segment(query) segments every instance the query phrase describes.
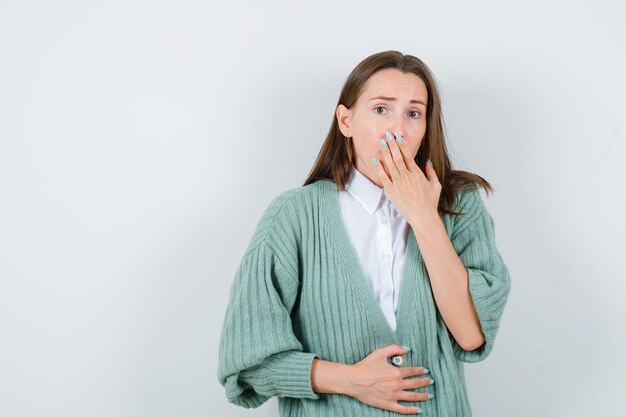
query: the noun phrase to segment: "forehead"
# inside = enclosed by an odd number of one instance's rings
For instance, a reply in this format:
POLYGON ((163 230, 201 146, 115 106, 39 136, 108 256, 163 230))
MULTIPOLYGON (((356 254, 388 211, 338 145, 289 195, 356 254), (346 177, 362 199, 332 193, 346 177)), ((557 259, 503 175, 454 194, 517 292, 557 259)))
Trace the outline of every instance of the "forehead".
POLYGON ((367 100, 378 95, 382 95, 390 97, 395 97, 401 101, 415 99, 427 103, 428 93, 425 83, 421 78, 412 73, 404 73, 395 69, 385 69, 377 72, 368 79, 364 86, 362 98, 367 100))

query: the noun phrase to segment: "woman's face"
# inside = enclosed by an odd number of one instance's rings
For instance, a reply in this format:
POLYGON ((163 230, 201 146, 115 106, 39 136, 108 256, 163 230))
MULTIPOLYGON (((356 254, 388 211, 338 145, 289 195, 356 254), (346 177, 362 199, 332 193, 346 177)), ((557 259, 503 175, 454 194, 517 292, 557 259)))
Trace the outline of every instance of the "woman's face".
POLYGON ((385 164, 380 143, 381 138, 386 140, 386 131, 391 132, 394 136, 401 135, 411 153, 411 158, 415 158, 426 130, 426 110, 428 95, 425 83, 416 75, 412 73, 404 73, 395 69, 386 69, 377 72, 369 78, 365 85, 362 93, 355 104, 349 109, 341 104, 337 107, 336 114, 341 132, 345 137, 352 137, 354 144, 356 169, 381 188, 384 188, 372 162, 372 157, 378 159, 389 177, 389 172, 385 164))

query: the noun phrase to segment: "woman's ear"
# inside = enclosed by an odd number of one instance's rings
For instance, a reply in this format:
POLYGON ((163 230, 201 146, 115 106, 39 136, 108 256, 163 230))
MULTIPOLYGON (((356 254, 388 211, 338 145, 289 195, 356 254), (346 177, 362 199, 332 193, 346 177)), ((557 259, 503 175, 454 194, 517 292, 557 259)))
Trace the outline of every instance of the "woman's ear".
POLYGON ((336 115, 338 123, 339 128, 341 132, 344 136, 348 138, 353 136, 351 126, 351 121, 352 111, 342 104, 339 104, 336 110, 336 115))

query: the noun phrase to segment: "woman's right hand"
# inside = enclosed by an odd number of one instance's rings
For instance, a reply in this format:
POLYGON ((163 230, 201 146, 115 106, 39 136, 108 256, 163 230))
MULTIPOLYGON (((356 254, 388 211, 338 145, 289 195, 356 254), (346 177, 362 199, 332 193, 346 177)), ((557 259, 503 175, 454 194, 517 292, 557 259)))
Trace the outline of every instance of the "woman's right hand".
POLYGON ((395 367, 388 362, 388 357, 405 354, 410 351, 398 345, 394 344, 376 350, 359 362, 353 365, 350 380, 352 389, 349 395, 366 404, 404 414, 417 414, 421 408, 400 405, 397 401, 406 401, 411 402, 428 400, 428 392, 413 392, 405 390, 428 386, 431 381, 430 377, 422 378, 404 379, 413 376, 420 376, 424 374, 424 367, 395 367))

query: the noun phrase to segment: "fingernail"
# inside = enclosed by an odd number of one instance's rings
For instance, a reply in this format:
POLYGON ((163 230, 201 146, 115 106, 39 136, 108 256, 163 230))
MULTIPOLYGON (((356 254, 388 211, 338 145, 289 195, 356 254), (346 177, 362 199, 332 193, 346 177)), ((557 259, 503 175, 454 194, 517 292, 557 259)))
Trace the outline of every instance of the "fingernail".
POLYGON ((387 145, 384 139, 381 139, 380 144, 382 149, 386 149, 387 147, 387 145))
POLYGON ((393 141, 393 136, 388 130, 386 133, 387 140, 391 141, 392 139, 393 141))
POLYGON ((417 410, 416 414, 419 414, 424 412, 422 411, 424 410, 420 409, 418 410, 417 410))
POLYGON ((428 399, 430 399, 434 398, 434 394, 430 393, 428 395, 428 399))
POLYGON ((433 166, 432 162, 429 158, 428 163, 430 163, 431 166, 433 166))
POLYGON ((433 385, 435 381, 433 381, 435 380, 431 378, 429 385, 433 385))
POLYGON ((398 135, 397 138, 397 142, 400 144, 402 144, 403 140, 401 135, 398 135))
POLYGON ((425 368, 423 373, 426 374, 430 373, 428 372, 430 371, 426 368, 425 368))
POLYGON ((410 350, 410 348, 405 346, 401 346, 406 350, 410 350))
POLYGON ((377 165, 378 164, 378 160, 376 158, 372 158, 372 161, 374 165, 377 165))

